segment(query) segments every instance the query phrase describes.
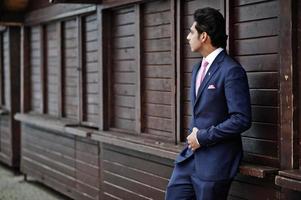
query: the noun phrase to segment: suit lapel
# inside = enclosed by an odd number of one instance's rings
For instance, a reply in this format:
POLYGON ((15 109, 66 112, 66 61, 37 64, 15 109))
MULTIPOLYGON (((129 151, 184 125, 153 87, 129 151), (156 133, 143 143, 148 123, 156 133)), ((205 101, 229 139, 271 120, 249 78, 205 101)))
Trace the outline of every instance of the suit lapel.
POLYGON ((191 88, 192 86, 192 91, 191 96, 192 102, 193 104, 191 105, 194 105, 194 103, 196 99, 195 88, 196 78, 200 67, 202 62, 202 58, 201 61, 198 63, 196 65, 193 69, 196 68, 194 71, 192 75, 192 84, 191 88))
POLYGON ((195 106, 197 102, 205 88, 205 87, 209 81, 213 76, 216 72, 220 65, 220 63, 223 59, 225 55, 225 53, 223 50, 216 58, 212 64, 207 72, 205 77, 198 90, 197 96, 194 102, 194 106, 195 106))

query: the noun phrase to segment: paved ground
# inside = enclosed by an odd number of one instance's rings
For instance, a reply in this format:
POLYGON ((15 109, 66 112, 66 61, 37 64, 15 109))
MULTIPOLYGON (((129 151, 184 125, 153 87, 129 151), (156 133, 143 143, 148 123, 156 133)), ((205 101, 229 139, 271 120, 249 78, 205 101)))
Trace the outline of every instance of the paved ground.
POLYGON ((24 182, 23 175, 14 173, 11 169, 5 166, 0 164, 0 200, 70 200, 70 199, 66 197, 61 195, 54 191, 38 183, 29 177, 28 176, 28 181, 24 182))

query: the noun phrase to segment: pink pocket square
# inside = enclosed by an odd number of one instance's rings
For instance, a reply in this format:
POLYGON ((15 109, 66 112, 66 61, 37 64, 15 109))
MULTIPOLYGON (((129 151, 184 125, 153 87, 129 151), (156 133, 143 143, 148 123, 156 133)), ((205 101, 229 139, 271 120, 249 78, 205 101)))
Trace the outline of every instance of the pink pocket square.
POLYGON ((215 89, 217 88, 213 85, 209 85, 208 88, 209 89, 215 89))

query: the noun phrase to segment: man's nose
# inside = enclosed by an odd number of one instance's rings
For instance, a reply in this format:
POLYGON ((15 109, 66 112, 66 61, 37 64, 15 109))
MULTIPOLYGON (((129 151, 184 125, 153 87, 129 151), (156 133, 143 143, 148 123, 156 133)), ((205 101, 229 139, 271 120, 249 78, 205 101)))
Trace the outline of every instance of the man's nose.
POLYGON ((188 34, 186 39, 189 41, 190 39, 190 33, 188 34))

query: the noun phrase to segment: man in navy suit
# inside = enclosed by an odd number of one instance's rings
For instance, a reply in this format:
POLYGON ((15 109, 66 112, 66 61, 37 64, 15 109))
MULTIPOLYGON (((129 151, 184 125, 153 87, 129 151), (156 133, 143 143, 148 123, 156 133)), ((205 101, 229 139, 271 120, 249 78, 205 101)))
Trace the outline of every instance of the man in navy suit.
POLYGON ((224 50, 227 42, 227 37, 225 29, 225 21, 222 15, 216 10, 212 8, 203 8, 195 11, 194 16, 194 22, 187 37, 192 51, 200 53, 202 60, 193 67, 190 97, 191 95, 192 117, 190 129, 190 134, 187 138, 187 146, 179 155, 175 161, 175 167, 166 191, 166 200, 189 200, 193 199, 202 200, 226 200, 231 183, 238 170, 242 155, 242 150, 241 133, 250 128, 251 124, 251 110, 249 88, 246 73, 242 66, 227 54, 224 50))

